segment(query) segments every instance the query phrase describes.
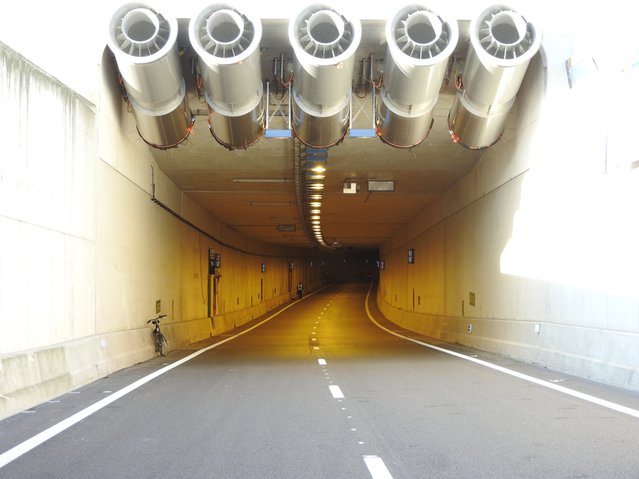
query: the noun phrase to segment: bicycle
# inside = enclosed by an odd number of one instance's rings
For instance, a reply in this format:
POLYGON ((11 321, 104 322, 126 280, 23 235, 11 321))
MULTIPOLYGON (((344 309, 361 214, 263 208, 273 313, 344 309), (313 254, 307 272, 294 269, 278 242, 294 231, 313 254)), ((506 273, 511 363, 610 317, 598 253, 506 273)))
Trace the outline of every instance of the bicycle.
POLYGON ((168 343, 165 337, 161 332, 159 323, 161 319, 166 317, 166 314, 160 314, 155 318, 147 320, 147 324, 151 323, 155 326, 152 332, 154 338, 155 352, 159 353, 161 356, 165 356, 168 349, 168 343))

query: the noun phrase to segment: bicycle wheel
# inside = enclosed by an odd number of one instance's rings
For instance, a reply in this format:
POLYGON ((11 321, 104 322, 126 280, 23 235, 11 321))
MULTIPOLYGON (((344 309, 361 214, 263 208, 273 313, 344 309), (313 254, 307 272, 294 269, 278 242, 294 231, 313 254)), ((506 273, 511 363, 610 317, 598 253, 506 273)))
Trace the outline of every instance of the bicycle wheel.
POLYGON ((168 342, 162 333, 161 332, 158 336, 159 341, 158 350, 161 356, 166 356, 166 355, 168 351, 168 342))
POLYGON ((162 346, 161 333, 154 332, 154 342, 155 352, 161 354, 162 352, 162 346))

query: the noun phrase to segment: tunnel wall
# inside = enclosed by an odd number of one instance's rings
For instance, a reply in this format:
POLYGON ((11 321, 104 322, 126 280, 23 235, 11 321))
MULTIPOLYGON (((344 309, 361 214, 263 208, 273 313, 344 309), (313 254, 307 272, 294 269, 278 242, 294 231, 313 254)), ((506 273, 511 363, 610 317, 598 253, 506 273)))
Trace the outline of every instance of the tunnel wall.
POLYGON ((384 314, 400 325, 439 339, 509 356, 566 373, 639 391, 639 255, 638 251, 639 229, 635 220, 639 189, 636 149, 618 126, 632 123, 631 115, 639 105, 636 94, 628 94, 637 72, 589 73, 568 81, 566 74, 566 48, 548 35, 550 47, 536 57, 526 77, 504 135, 494 147, 484 150, 476 168, 382 245, 380 256, 385 260, 385 270, 381 271, 377 302, 384 314), (414 251, 415 264, 408 264, 407 255, 411 247, 414 251))
POLYGON ((292 299, 288 287, 288 263, 295 260, 291 284, 303 278, 307 291, 320 286, 319 267, 311 267, 303 252, 255 243, 212 218, 162 174, 135 129, 134 121, 121 98, 111 70, 102 69, 102 100, 97 106, 0 42, 0 239, 0 417, 5 417, 115 371, 155 356, 150 327, 145 320, 156 316, 156 310, 167 315, 161 326, 172 348, 187 347, 245 323, 292 299), (217 308, 211 318, 208 314, 208 248, 222 254, 217 308), (153 177, 157 198, 202 231, 193 228, 151 201, 153 177), (260 295, 260 279, 264 279, 264 296, 260 295), (261 262, 267 263, 266 273, 261 273, 261 262))

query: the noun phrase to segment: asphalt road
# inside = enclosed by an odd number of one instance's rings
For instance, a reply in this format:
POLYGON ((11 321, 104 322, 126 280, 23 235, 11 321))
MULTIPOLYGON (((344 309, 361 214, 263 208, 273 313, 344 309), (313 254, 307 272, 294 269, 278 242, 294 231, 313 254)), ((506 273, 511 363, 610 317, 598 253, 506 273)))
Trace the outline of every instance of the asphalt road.
MULTIPOLYGON (((394 336, 372 322, 364 307, 368 285, 338 285, 296 301, 276 316, 259 318, 239 337, 226 336, 201 345, 211 349, 175 351, 167 356, 125 370, 0 422, 0 478, 375 478, 639 478, 639 419, 626 412, 639 411, 639 396, 492 355, 448 345, 437 345, 463 354, 461 358, 394 336), (631 409, 622 412, 546 387, 557 384, 631 409), (474 358, 544 381, 541 385, 474 362, 474 358), (88 417, 68 425, 60 422, 82 411, 88 417), (36 436, 51 427, 44 443, 36 436)), ((383 326, 402 332, 383 320, 370 302, 372 315, 383 326)))

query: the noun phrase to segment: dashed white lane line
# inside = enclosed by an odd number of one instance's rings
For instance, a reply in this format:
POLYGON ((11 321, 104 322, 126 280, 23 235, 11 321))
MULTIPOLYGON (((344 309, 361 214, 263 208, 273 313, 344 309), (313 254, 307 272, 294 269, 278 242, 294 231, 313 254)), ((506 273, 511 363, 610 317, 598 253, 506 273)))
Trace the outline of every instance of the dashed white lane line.
POLYGON ((332 395, 334 399, 342 399, 345 397, 342 392, 339 386, 337 385, 329 385, 329 388, 332 395))
POLYGON ((373 479, 392 479, 392 475, 390 473, 381 457, 374 455, 364 455, 363 458, 366 465, 373 479))
POLYGON ((318 358, 318 364, 321 365, 327 365, 327 364, 326 360, 322 358, 318 358))
POLYGON ((422 346, 462 359, 529 382, 603 407, 637 418, 639 418, 639 410, 625 406, 594 396, 584 393, 538 378, 503 367, 480 359, 443 348, 402 335, 385 327, 376 321, 373 317, 368 306, 369 297, 372 289, 372 284, 365 299, 365 309, 369 318, 376 326, 392 335, 422 346))

